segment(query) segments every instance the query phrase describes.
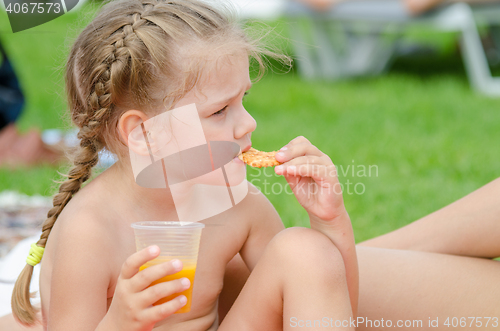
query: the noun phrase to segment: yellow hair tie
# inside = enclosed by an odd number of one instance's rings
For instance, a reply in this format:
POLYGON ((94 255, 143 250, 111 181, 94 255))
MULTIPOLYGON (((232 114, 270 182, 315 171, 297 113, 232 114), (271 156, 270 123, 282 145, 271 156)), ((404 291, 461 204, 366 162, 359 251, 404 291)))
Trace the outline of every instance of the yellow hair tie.
POLYGON ((34 267, 35 266, 41 261, 44 251, 44 247, 39 246, 34 243, 33 242, 30 249, 29 254, 26 260, 26 263, 34 267))

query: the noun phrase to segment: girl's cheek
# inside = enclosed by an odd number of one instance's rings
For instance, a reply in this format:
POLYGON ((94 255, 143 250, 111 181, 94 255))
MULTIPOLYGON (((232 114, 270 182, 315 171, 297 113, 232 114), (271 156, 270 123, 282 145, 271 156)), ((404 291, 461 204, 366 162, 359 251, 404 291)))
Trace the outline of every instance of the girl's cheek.
POLYGON ((211 140, 213 141, 217 140, 222 141, 228 141, 232 140, 232 134, 231 129, 227 128, 227 125, 218 126, 209 124, 210 125, 207 125, 203 126, 204 133, 207 140, 207 141, 211 140))

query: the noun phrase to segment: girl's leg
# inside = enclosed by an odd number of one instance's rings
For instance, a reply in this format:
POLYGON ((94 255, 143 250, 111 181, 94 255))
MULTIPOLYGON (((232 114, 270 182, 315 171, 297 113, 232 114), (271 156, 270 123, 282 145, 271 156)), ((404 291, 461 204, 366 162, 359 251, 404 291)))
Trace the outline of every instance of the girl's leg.
POLYGON ((239 296, 221 324, 218 331, 283 330, 295 330, 300 326, 305 327, 309 330, 324 330, 326 326, 334 325, 329 329, 355 330, 347 324, 352 316, 343 260, 339 251, 328 238, 318 231, 305 228, 290 228, 284 230, 274 237, 268 245, 262 257, 250 275, 239 296), (335 320, 344 321, 344 327, 335 328, 335 320))
POLYGON ((357 330, 372 330, 391 329, 386 325, 389 319, 395 328, 397 322, 416 323, 421 320, 422 325, 413 324, 409 329, 451 330, 453 324, 466 322, 466 327, 462 327, 463 330, 500 330, 500 262, 486 259, 423 252, 366 247, 357 246, 360 277, 360 291, 358 319, 372 320, 372 324, 359 324, 357 330), (434 321, 438 319, 439 327, 429 327, 429 321, 434 321), (386 327, 379 325, 382 318, 386 327), (448 320, 450 327, 443 324, 448 320))

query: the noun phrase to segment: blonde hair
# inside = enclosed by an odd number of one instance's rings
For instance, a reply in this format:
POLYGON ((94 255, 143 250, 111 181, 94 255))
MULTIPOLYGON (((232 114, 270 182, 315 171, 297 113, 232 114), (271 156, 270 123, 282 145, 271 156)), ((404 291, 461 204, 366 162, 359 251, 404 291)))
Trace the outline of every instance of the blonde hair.
MULTIPOLYGON (((81 33, 73 44, 66 63, 65 81, 72 122, 79 127, 80 144, 73 157, 73 165, 53 200, 53 205, 42 227, 42 234, 36 245, 45 247, 51 230, 62 210, 90 177, 93 167, 97 164, 99 151, 104 148, 120 155, 120 144, 117 140, 116 125, 125 108, 132 106, 145 111, 152 111, 162 105, 167 109, 196 85, 202 73, 205 56, 216 50, 228 55, 235 51, 242 50, 256 60, 262 74, 264 66, 261 54, 270 55, 290 64, 289 57, 260 46, 260 39, 250 40, 236 22, 204 2, 193 0, 122 0, 106 3, 98 15, 81 33)), ((16 318, 26 326, 36 323, 36 310, 31 306, 29 288, 34 267, 27 264, 18 278, 12 296, 12 310, 16 318)))

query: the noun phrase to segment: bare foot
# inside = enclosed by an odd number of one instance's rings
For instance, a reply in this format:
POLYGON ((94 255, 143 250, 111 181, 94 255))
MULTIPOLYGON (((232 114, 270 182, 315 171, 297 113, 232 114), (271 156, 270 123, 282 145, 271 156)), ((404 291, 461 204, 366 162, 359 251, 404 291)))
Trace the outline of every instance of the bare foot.
POLYGON ((418 15, 428 11, 431 9, 444 2, 444 0, 404 0, 404 2, 409 12, 413 15, 418 15))
POLYGON ((5 159, 14 142, 18 139, 18 133, 16 128, 14 124, 9 124, 9 125, 1 129, 0 134, 0 163, 2 163, 2 160, 5 159))
POLYGON ((20 135, 14 125, 9 125, 0 132, 0 165, 14 167, 22 165, 27 166, 31 166, 46 163, 55 164, 62 161, 63 153, 48 146, 42 141, 39 132, 32 130, 27 135, 20 135))

